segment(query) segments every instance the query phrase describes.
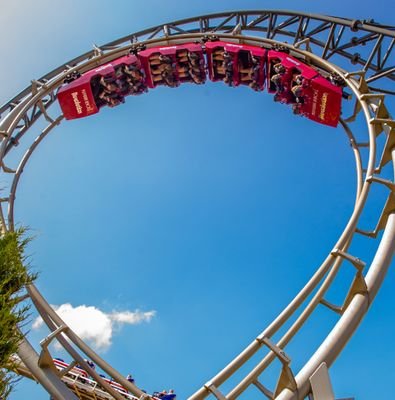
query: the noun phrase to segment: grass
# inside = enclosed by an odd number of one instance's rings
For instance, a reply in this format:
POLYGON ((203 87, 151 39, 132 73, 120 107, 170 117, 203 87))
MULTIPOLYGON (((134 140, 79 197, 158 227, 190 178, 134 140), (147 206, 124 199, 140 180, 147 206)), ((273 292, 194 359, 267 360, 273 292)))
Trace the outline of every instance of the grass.
POLYGON ((11 392, 16 379, 9 361, 11 355, 17 353, 18 345, 22 337, 22 333, 19 329, 27 317, 28 307, 20 304, 19 297, 24 287, 34 281, 36 275, 29 272, 25 249, 30 240, 26 235, 26 230, 22 228, 14 232, 8 232, 0 237, 0 399, 7 399, 11 392))

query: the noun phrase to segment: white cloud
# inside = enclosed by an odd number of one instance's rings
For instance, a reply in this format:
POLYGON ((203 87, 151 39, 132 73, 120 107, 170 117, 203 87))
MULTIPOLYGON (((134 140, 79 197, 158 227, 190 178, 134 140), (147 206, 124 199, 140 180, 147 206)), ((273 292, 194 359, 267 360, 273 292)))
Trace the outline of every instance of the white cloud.
POLYGON ((122 324, 126 323, 127 324, 138 324, 142 322, 150 322, 151 319, 155 316, 156 312, 154 311, 142 312, 138 310, 134 312, 127 311, 121 312, 114 312, 110 314, 109 315, 112 321, 122 324))
MULTIPOLYGON (((124 324, 135 325, 144 322, 150 322, 155 315, 156 311, 143 312, 139 310, 131 311, 126 311, 106 313, 93 306, 82 305, 75 307, 68 303, 58 306, 52 306, 57 313, 78 336, 89 343, 98 350, 104 350, 108 349, 112 342, 112 338, 115 328, 120 329, 124 324)), ((32 328, 35 330, 40 328, 44 323, 41 317, 37 317, 33 323, 32 328)))

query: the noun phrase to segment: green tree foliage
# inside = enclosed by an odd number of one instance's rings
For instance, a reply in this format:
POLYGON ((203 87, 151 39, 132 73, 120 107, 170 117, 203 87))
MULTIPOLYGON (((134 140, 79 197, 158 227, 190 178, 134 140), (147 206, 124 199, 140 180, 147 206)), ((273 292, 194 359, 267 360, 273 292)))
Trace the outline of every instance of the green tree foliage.
POLYGON ((8 370, 12 368, 10 364, 10 356, 16 352, 22 335, 18 327, 26 320, 28 307, 21 305, 18 298, 23 288, 34 280, 36 276, 28 271, 27 266, 27 261, 24 251, 26 246, 29 241, 26 237, 24 229, 20 229, 14 232, 8 232, 0 237, 0 398, 5 399, 8 397, 15 379, 14 375, 8 370))

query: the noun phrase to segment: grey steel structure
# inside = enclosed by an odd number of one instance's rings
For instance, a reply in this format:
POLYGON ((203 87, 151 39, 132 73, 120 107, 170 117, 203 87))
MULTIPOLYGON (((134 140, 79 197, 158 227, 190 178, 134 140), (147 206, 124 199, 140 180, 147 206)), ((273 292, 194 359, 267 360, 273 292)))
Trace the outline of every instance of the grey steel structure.
MULTIPOLYGON (((72 60, 37 80, 0 108, 0 132, 1 142, 0 155, 2 174, 8 177, 9 186, 3 190, 0 206, 0 221, 3 232, 14 229, 14 205, 19 179, 31 155, 40 143, 63 119, 62 115, 56 115, 51 107, 56 100, 56 90, 61 86, 66 75, 75 70, 82 73, 118 57, 142 44, 149 46, 173 44, 213 36, 223 39, 267 47, 280 43, 294 54, 323 71, 335 72, 343 77, 353 95, 354 112, 340 122, 349 139, 355 158, 357 185, 354 209, 341 235, 322 264, 300 292, 272 323, 257 336, 235 359, 191 396, 188 400, 199 400, 209 397, 221 400, 238 398, 252 386, 257 390, 254 398, 284 399, 301 399, 312 395, 311 380, 324 363, 330 366, 344 347, 366 313, 384 278, 395 249, 395 184, 393 178, 388 178, 388 166, 395 163, 395 122, 388 111, 387 103, 392 101, 395 93, 395 28, 378 24, 373 21, 363 21, 285 11, 262 10, 228 12, 191 18, 161 25, 135 33, 92 50, 72 60), (292 356, 286 349, 306 321, 325 306, 337 316, 337 321, 315 352, 308 354, 307 361, 298 372, 292 371, 290 364, 292 356), (359 226, 360 218, 372 190, 377 185, 388 189, 387 201, 382 203, 375 228, 359 226), (342 304, 332 304, 327 298, 328 289, 336 283, 335 277, 345 265, 351 266, 354 272, 342 304), (374 257, 368 265, 349 249, 356 235, 362 235, 376 241, 374 257), (16 163, 12 156, 19 143, 26 140, 25 134, 39 121, 45 122, 46 126, 33 141, 26 143, 27 151, 16 163), (278 383, 270 388, 260 377, 275 359, 280 364, 278 383), (366 130, 353 133, 353 122, 359 119, 366 120, 366 130), (237 382, 226 393, 222 386, 237 372, 237 382), (256 354, 261 354, 257 361, 245 371, 247 362, 256 354), (363 151, 369 152, 365 158, 363 151)), ((26 338, 21 344, 18 355, 21 361, 19 373, 35 378, 55 399, 97 398, 112 398, 120 400, 125 398, 107 383, 83 359, 88 357, 107 374, 125 387, 137 398, 143 399, 151 397, 128 381, 85 344, 50 307, 34 285, 27 288, 27 294, 52 333, 41 341, 41 354, 36 353, 26 338), (91 393, 81 393, 70 381, 64 386, 65 377, 54 368, 48 345, 56 339, 76 363, 80 364, 102 387, 101 392, 108 392, 106 397, 92 389, 91 393)))

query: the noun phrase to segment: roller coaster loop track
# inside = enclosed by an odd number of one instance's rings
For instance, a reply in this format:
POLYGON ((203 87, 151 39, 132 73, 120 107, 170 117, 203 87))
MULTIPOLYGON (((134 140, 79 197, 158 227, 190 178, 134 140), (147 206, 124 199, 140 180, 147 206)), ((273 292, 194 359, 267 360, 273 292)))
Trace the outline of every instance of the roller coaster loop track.
MULTIPOLYGON (((324 363, 330 367, 355 331, 378 291, 388 269, 395 247, 395 180, 387 176, 387 163, 395 164, 395 123, 386 107, 394 98, 395 66, 394 61, 395 27, 379 25, 372 20, 364 21, 287 11, 259 10, 255 11, 239 11, 200 16, 159 25, 127 36, 91 50, 59 67, 38 79, 0 108, 0 157, 1 173, 9 178, 10 185, 4 189, 0 203, 0 221, 3 233, 14 229, 14 206, 19 180, 33 152, 50 132, 63 121, 63 115, 55 115, 51 106, 56 100, 56 93, 68 73, 75 70, 83 73, 123 55, 140 46, 169 45, 211 37, 269 48, 278 43, 313 66, 328 72, 335 72, 343 78, 352 94, 354 109, 350 116, 341 120, 341 125, 349 140, 355 159, 357 185, 354 209, 339 238, 323 262, 288 306, 236 357, 188 399, 195 400, 210 398, 233 400, 240 397, 250 387, 257 391, 255 397, 286 400, 302 399, 312 394, 312 378, 324 363), (299 371, 295 372, 290 367, 292 356, 288 351, 288 346, 307 320, 324 308, 334 313, 337 321, 320 345, 312 354, 308 354, 307 361, 299 371), (368 202, 369 195, 376 187, 384 187, 388 193, 374 228, 360 226, 360 217, 368 202), (345 263, 351 267, 355 273, 341 304, 333 304, 327 298, 328 289, 337 283, 335 278, 345 263), (375 253, 369 265, 349 250, 355 235, 361 235, 375 242, 375 253), (226 394, 222 385, 244 366, 256 354, 260 355, 257 363, 251 367, 226 394), (279 366, 277 385, 270 388, 263 381, 262 374, 276 359, 279 366), (16 164, 11 155, 23 140, 28 150, 16 164), (32 141, 26 134, 39 120, 46 125, 32 141), (353 127, 358 117, 366 120, 366 130, 354 132, 353 127), (368 157, 361 157, 361 148, 369 152, 368 157), (384 145, 377 144, 379 138, 385 137, 384 145)), ((133 398, 145 399, 152 398, 126 379, 83 342, 51 308, 35 286, 26 287, 27 294, 48 327, 51 333, 41 341, 41 350, 38 354, 26 338, 21 342, 17 358, 21 361, 18 373, 36 379, 54 399, 126 398, 86 363, 85 358, 89 358, 104 372, 127 389, 133 398), (48 346, 55 339, 73 359, 72 365, 79 364, 98 385, 88 392, 66 377, 68 371, 59 371, 54 366, 48 346)))

